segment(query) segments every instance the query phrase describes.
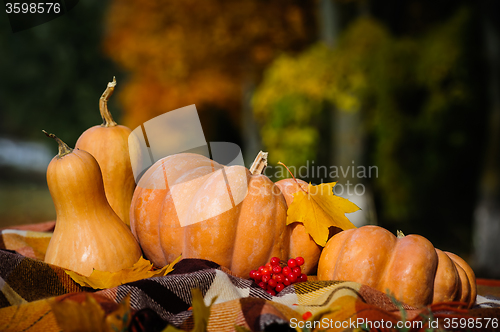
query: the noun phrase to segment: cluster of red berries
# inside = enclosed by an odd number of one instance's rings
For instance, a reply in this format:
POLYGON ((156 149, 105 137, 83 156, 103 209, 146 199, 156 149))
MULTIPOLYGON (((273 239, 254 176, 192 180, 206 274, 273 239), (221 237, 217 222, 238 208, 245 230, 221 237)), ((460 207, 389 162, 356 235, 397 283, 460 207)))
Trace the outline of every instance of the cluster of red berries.
POLYGON ((289 259, 286 266, 281 266, 279 257, 272 257, 270 262, 263 266, 260 266, 258 270, 254 270, 250 271, 249 276, 263 289, 269 294, 274 296, 281 291, 287 286, 294 283, 307 281, 307 275, 302 273, 300 266, 304 265, 304 258, 300 257, 293 259, 289 259))

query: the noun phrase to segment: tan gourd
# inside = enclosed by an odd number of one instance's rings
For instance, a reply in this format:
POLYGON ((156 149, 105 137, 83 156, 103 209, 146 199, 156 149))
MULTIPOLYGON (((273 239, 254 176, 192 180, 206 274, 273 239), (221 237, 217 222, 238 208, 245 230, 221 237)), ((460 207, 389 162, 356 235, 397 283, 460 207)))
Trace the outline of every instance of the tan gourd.
POLYGON ((116 123, 113 119, 108 109, 107 104, 109 98, 112 94, 116 85, 116 81, 114 77, 112 82, 108 83, 107 88, 101 97, 99 106, 103 124, 91 127, 84 132, 79 138, 75 147, 88 152, 93 155, 99 164, 103 175, 103 179, 106 196, 110 205, 124 223, 129 224, 129 212, 132 196, 135 188, 135 184, 129 152, 128 138, 131 132, 129 128, 116 123))
POLYGON ((47 170, 47 182, 54 203, 57 216, 55 229, 46 253, 45 262, 53 264, 89 277, 94 268, 101 271, 115 272, 125 268, 130 267, 139 260, 141 253, 140 248, 129 229, 120 219, 110 206, 105 195, 101 172, 98 163, 92 155, 85 151, 77 149, 73 150, 53 134, 45 134, 55 139, 59 145, 59 153, 51 161, 47 170))

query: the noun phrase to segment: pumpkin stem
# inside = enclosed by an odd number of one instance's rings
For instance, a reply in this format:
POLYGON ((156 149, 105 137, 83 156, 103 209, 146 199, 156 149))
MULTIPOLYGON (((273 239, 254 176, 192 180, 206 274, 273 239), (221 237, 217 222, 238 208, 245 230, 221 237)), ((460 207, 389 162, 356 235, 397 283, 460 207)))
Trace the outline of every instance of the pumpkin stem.
POLYGON ((400 230, 397 230, 397 238, 403 238, 405 237, 404 233, 400 230))
POLYGON ((74 150, 71 148, 65 143, 55 135, 51 133, 50 134, 48 133, 44 130, 42 130, 48 138, 49 137, 55 139, 58 144, 59 148, 57 157, 60 158, 61 158, 66 155, 71 153, 74 150))
POLYGON ((106 90, 105 90, 100 98, 99 105, 100 112, 102 117, 103 121, 102 127, 112 127, 117 125, 118 124, 114 121, 112 116, 109 110, 108 111, 107 103, 110 97, 113 93, 116 85, 116 81, 115 77, 113 77, 113 81, 108 83, 106 90))
POLYGON ((297 180, 294 176, 293 174, 286 165, 279 161, 278 164, 279 164, 285 167, 294 180, 302 191, 308 194, 310 193, 308 191, 303 189, 301 185, 299 184, 297 180))
POLYGON ((250 168, 250 171, 252 175, 259 175, 263 174, 264 170, 267 166, 267 162, 268 152, 266 152, 260 151, 256 157, 250 168))

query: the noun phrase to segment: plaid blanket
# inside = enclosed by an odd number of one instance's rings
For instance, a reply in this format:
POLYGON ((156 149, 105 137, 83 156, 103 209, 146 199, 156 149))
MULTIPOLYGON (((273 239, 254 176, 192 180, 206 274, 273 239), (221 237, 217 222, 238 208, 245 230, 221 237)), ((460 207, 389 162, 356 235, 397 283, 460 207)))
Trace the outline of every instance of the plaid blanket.
POLYGON ((469 319, 483 320, 480 329, 476 323, 461 328, 460 324, 452 330, 497 330, 499 325, 491 324, 485 329, 486 317, 490 323, 500 319, 500 300, 495 296, 500 289, 500 282, 479 279, 478 303, 471 310, 462 310, 459 303, 442 303, 419 309, 393 302, 389 296, 371 288, 354 282, 338 281, 310 281, 289 286, 276 296, 269 295, 250 280, 235 277, 227 270, 213 262, 194 259, 182 259, 175 267, 173 272, 166 276, 146 279, 99 291, 79 286, 60 267, 45 264, 42 260, 53 229, 53 222, 22 229, 5 229, 0 232, 0 331, 25 331, 98 330, 107 331, 106 326, 122 331, 161 331, 169 324, 190 332, 194 325, 191 289, 200 288, 206 306, 215 301, 211 308, 207 331, 292 331, 311 326, 311 330, 341 331, 364 327, 374 330, 393 330, 398 323, 415 330, 425 330, 424 322, 437 324, 444 329, 447 321, 469 319), (312 314, 314 320, 304 321, 308 312, 312 314))

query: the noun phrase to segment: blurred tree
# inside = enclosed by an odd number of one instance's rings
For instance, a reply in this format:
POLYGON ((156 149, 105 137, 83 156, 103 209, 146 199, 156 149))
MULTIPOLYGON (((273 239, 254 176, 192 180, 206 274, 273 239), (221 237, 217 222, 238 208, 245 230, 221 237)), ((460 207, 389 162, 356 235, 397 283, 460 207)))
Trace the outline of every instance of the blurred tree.
POLYGON ((325 103, 329 102, 348 113, 361 109, 362 101, 360 95, 367 89, 368 81, 367 71, 371 68, 368 62, 373 54, 388 42, 387 32, 372 19, 362 18, 353 23, 342 35, 336 47, 332 49, 320 42, 298 56, 281 55, 266 72, 263 80, 254 97, 254 110, 257 118, 261 120, 263 144, 271 151, 270 157, 272 162, 286 159, 289 164, 299 166, 310 160, 316 159, 319 148, 320 129, 322 120, 321 116, 325 103))
POLYGON ((347 112, 361 111, 365 129, 368 134, 368 163, 379 167, 379 178, 372 179, 382 224, 391 229, 404 226, 405 233, 417 232, 460 253, 469 250, 471 221, 475 192, 463 193, 463 188, 475 188, 481 148, 485 112, 475 107, 478 103, 472 86, 474 79, 467 52, 467 33, 470 23, 468 10, 462 9, 444 23, 434 26, 419 37, 395 37, 377 20, 367 17, 358 18, 343 32, 337 46, 332 50, 319 43, 298 56, 283 55, 273 62, 256 92, 254 102, 256 116, 262 123, 262 140, 273 161, 286 158, 287 163, 298 166, 317 156, 318 151, 330 148, 320 139, 324 105, 330 103, 347 112))
MULTIPOLYGON (((104 43, 107 54, 131 74, 126 89, 118 93, 126 111, 125 123, 133 128, 158 115, 191 104, 197 104, 199 112, 207 109, 224 110, 235 128, 240 126, 242 104, 244 97, 260 79, 261 71, 279 52, 300 50, 314 38, 315 28, 312 1, 289 0, 275 0, 271 1, 257 0, 228 1, 218 0, 197 1, 191 0, 154 2, 113 0, 107 16, 107 35, 104 43)), ((221 139, 228 130, 215 125, 216 133, 208 126, 204 126, 206 139, 221 139)))
POLYGON ((498 18, 500 11, 500 6, 499 2, 481 1, 481 7, 482 29, 484 41, 484 55, 487 72, 487 89, 484 89, 488 103, 489 116, 487 130, 488 139, 487 139, 481 180, 479 184, 479 197, 475 213, 474 254, 476 271, 480 274, 492 278, 500 278, 500 243, 499 239, 500 235, 500 117, 500 24, 498 18))
MULTIPOLYGON (((80 1, 77 6, 63 16, 39 26, 13 34, 7 20, 0 22, 0 45, 2 45, 2 55, 0 59, 0 71, 2 75, 0 82, 0 135, 28 139, 47 140, 41 132, 42 128, 55 133, 72 146, 81 133, 90 126, 101 123, 98 106, 99 98, 114 74, 119 76, 111 61, 105 59, 100 46, 103 27, 101 21, 107 3, 97 0, 80 1)), ((120 112, 115 112, 111 104, 115 117, 119 119, 120 112)))

